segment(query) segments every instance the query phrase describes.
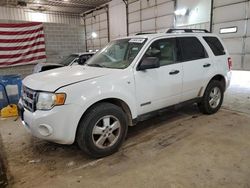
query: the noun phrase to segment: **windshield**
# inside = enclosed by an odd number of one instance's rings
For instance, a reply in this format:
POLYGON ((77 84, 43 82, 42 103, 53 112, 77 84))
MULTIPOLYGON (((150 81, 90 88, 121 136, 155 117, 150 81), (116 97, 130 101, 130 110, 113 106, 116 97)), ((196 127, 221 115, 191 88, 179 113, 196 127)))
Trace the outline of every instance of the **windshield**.
POLYGON ((73 54, 63 59, 60 63, 61 64, 65 66, 67 66, 76 58, 78 58, 78 55, 77 54, 73 54))
POLYGON ((113 41, 111 42, 94 56, 88 60, 87 65, 90 66, 101 67, 110 68, 123 69, 129 66, 134 59, 137 55, 145 43, 147 39, 139 38, 135 38, 133 39, 124 39, 113 41))

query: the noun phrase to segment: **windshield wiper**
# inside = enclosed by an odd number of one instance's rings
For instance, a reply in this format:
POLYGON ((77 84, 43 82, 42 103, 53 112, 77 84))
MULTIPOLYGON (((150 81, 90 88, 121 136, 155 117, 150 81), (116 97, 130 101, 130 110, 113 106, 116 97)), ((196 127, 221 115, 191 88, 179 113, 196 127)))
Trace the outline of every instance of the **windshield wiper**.
POLYGON ((87 64, 87 66, 96 67, 102 67, 103 68, 105 66, 98 64, 87 64))

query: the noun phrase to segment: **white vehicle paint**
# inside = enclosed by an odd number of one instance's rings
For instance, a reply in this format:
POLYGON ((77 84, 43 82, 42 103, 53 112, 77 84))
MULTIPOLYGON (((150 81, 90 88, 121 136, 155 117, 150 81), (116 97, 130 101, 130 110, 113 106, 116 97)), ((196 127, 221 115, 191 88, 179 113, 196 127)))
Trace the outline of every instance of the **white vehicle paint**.
MULTIPOLYGON (((116 44, 120 45, 120 41, 125 41, 126 45, 132 45, 130 53, 134 54, 133 50, 138 51, 130 64, 126 64, 125 68, 115 68, 99 67, 101 65, 106 66, 110 64, 101 63, 97 67, 96 64, 81 66, 77 66, 65 67, 28 76, 23 80, 24 90, 23 98, 19 104, 24 106, 23 115, 23 122, 25 126, 31 134, 39 138, 63 144, 71 144, 75 141, 78 127, 81 119, 89 108, 98 102, 109 99, 116 99, 122 102, 127 108, 120 106, 126 113, 130 122, 129 125, 133 125, 131 121, 138 119, 145 114, 174 105, 179 104, 188 100, 202 98, 207 87, 211 80, 216 76, 225 84, 225 90, 229 85, 231 76, 231 72, 228 66, 228 61, 229 55, 225 49, 225 55, 215 56, 203 37, 218 37, 209 33, 174 33, 164 34, 156 34, 133 36, 115 40, 110 45, 116 44), (201 59, 186 61, 177 61, 173 63, 168 64, 155 68, 142 70, 137 67, 142 67, 141 63, 141 59, 154 52, 154 44, 162 40, 170 41, 169 39, 175 41, 174 45, 180 45, 179 37, 195 37, 204 46, 206 57, 201 59), (22 104, 27 102, 30 92, 35 95, 40 92, 46 92, 59 94, 61 93, 65 94, 66 98, 65 102, 59 106, 55 106, 50 109, 44 110, 38 110, 33 106, 29 106, 22 104), (140 49, 135 43, 142 45, 140 49)), ((92 57, 92 63, 103 54, 102 58, 104 58, 112 64, 117 57, 109 57, 108 53, 109 45, 92 57)), ((163 63, 168 62, 168 55, 172 57, 177 54, 168 53, 166 60, 159 60, 163 63)), ((147 57, 158 61, 160 58, 147 57)), ((32 102, 36 105, 37 96, 32 102)), ((123 47, 121 45, 119 49, 114 49, 122 51, 123 47)), ((178 52, 179 48, 173 48, 178 52)))

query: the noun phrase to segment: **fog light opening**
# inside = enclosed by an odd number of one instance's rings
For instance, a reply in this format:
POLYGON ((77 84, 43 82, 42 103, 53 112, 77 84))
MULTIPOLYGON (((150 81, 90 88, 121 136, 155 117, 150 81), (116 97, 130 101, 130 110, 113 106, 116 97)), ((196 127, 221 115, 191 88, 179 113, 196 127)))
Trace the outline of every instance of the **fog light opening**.
POLYGON ((39 128, 39 132, 42 136, 46 136, 46 137, 51 135, 53 131, 51 127, 47 125, 40 125, 39 128))

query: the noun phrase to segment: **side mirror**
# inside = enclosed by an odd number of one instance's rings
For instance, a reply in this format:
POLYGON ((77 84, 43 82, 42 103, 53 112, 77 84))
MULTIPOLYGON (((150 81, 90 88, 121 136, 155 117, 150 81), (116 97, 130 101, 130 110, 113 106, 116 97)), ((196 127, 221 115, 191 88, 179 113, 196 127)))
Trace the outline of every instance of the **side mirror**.
POLYGON ((155 57, 147 57, 143 59, 138 68, 138 70, 144 70, 158 68, 160 67, 159 58, 155 57))

